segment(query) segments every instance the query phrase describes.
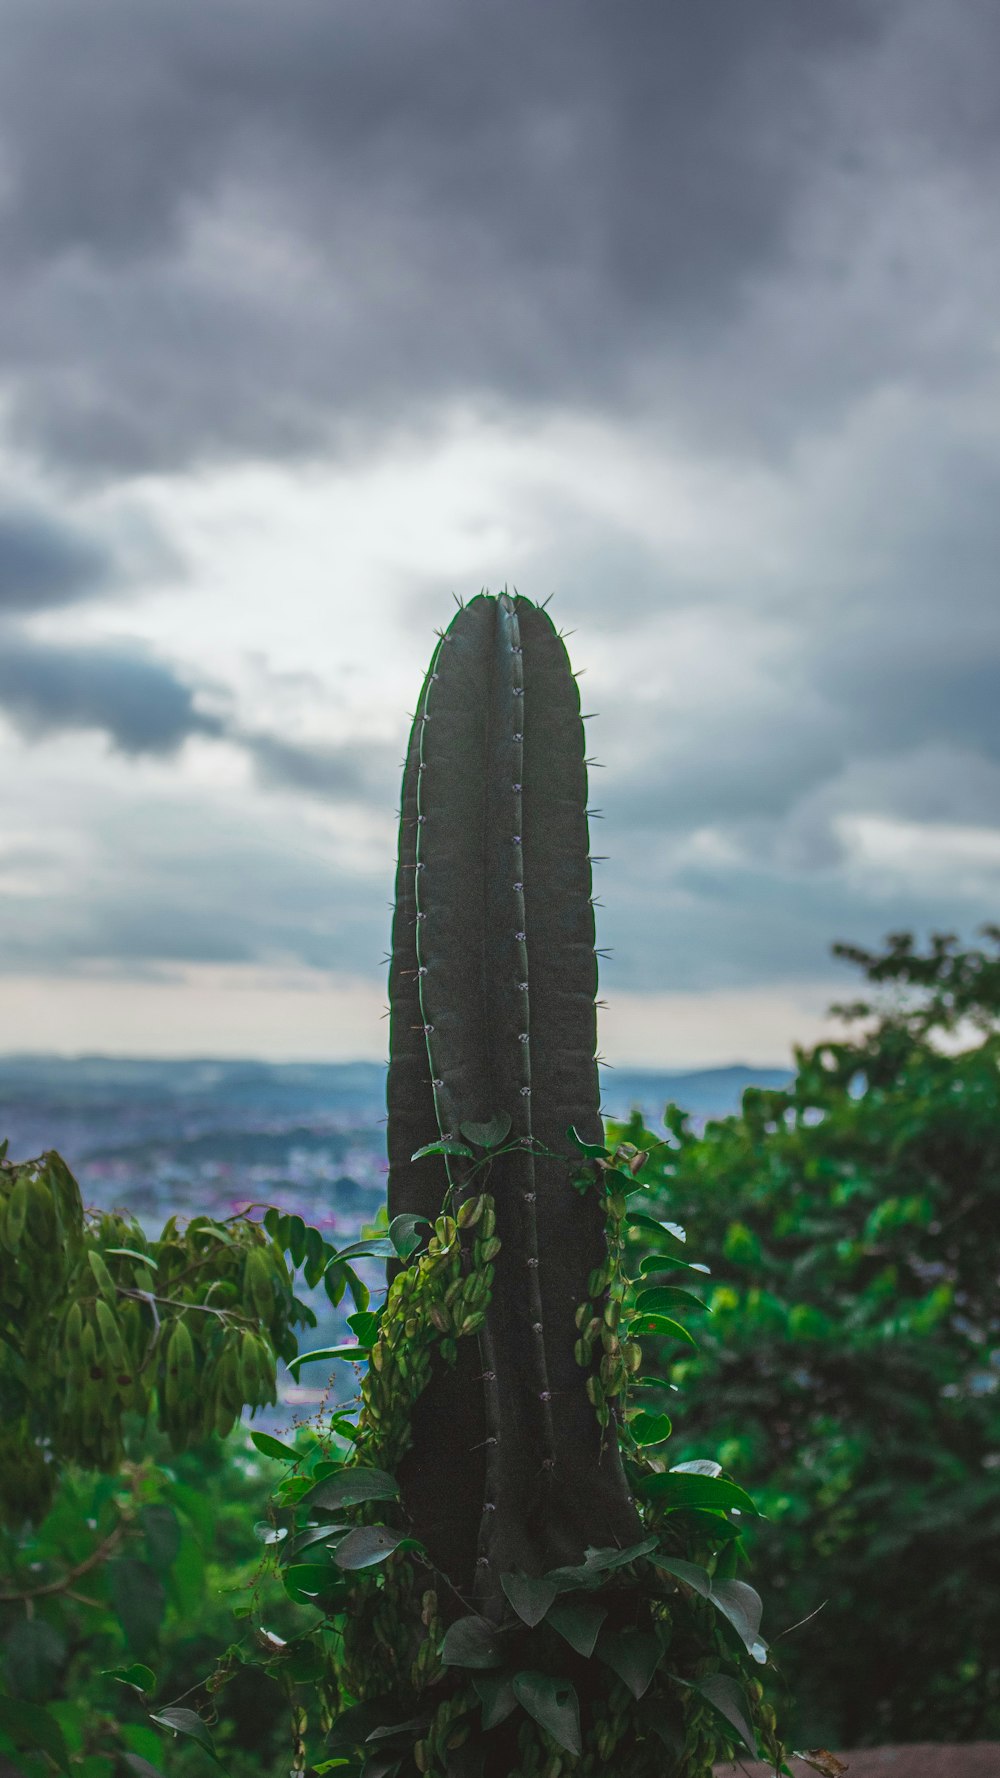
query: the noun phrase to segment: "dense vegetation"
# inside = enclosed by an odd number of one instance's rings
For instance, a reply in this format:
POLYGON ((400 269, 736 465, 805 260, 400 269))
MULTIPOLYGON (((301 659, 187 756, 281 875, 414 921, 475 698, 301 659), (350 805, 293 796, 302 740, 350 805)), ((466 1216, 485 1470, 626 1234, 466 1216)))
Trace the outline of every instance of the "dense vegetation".
MULTIPOLYGON (((781 1680, 797 1700, 795 1745, 1000 1737, 1000 1338, 996 1233, 1000 1220, 1000 932, 990 928, 980 950, 939 937, 924 954, 902 936, 877 955, 839 947, 866 975, 874 995, 849 1007, 848 1036, 801 1054, 788 1092, 746 1094, 741 1112, 697 1133, 670 1107, 667 1140, 636 1125, 610 1135, 650 1149, 643 1212, 687 1226, 686 1245, 628 1225, 629 1272, 656 1287, 701 1293, 712 1313, 683 1305, 699 1349, 646 1337, 645 1437, 674 1420, 667 1463, 718 1464, 753 1496, 768 1517, 739 1520, 763 1585, 781 1680)), ((56 1207, 46 1212, 26 1189, 9 1209, 24 1168, 0 1169, 4 1250, 0 1392, 8 1435, 0 1449, 0 1489, 6 1525, 0 1540, 0 1754, 33 1778, 60 1768, 82 1778, 209 1771, 210 1745, 234 1778, 287 1771, 289 1738, 312 1767, 355 1758, 331 1742, 316 1683, 317 1574, 286 1555, 291 1535, 309 1525, 309 1494, 338 1474, 353 1441, 350 1417, 300 1432, 290 1445, 223 1427, 222 1356, 248 1334, 291 1355, 294 1323, 309 1324, 292 1288, 295 1265, 357 1295, 354 1331, 370 1349, 377 1328, 349 1255, 338 1255, 292 1218, 165 1230, 163 1244, 144 1241, 137 1226, 77 1215, 69 1179, 48 1159, 28 1172, 46 1180, 56 1207), (116 1320, 145 1290, 160 1316, 120 1321, 126 1364, 94 1395, 88 1466, 73 1461, 74 1299, 113 1345, 97 1302, 113 1307, 95 1252, 110 1273, 116 1320), (214 1390, 189 1390, 190 1415, 168 1410, 165 1349, 186 1306, 198 1378, 216 1378, 214 1390), (28 1268, 11 1265, 14 1244, 32 1241, 28 1268), (64 1219, 58 1243, 47 1217, 64 1219)), ((397 1228, 395 1245, 374 1232, 368 1248, 407 1259, 413 1241, 397 1228)), ((271 1395, 269 1365, 247 1367, 259 1401, 271 1395)), ((736 1574, 735 1553, 715 1574, 736 1574)))
MULTIPOLYGON (((681 1386, 674 1429, 679 1456, 713 1456, 755 1495, 767 1518, 747 1528, 753 1558, 779 1629, 810 1619, 774 1649, 797 1706, 796 1746, 1000 1738, 1000 929, 987 928, 984 948, 961 949, 953 938, 937 937, 923 954, 902 934, 879 955, 840 945, 837 953, 862 969, 874 994, 845 1007, 850 1034, 797 1056, 797 1076, 787 1092, 747 1091, 741 1112, 694 1133, 677 1107, 668 1108, 669 1146, 657 1149, 660 1212, 678 1218, 712 1267, 698 1347, 673 1374, 681 1386)), ((647 1141, 638 1125, 623 1133, 647 1141)))

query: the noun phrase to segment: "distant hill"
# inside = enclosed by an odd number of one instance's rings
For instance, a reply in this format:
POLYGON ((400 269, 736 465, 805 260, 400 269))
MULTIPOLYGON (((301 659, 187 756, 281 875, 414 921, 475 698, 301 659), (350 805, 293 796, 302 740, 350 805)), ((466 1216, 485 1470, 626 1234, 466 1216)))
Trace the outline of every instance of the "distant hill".
POLYGON ((792 1080, 792 1072, 786 1068, 753 1068, 739 1063, 727 1066, 687 1072, 668 1072, 633 1070, 601 1070, 602 1107, 605 1117, 623 1118, 638 1105, 651 1127, 659 1127, 666 1104, 672 1100, 697 1121, 725 1116, 738 1110, 744 1089, 751 1086, 772 1089, 782 1088, 792 1080))

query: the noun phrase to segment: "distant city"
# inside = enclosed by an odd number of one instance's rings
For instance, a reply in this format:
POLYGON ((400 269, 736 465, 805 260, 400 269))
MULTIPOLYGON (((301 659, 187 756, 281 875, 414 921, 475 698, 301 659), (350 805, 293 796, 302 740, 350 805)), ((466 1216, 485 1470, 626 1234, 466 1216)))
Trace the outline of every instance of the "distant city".
MULTIPOLYGON (((173 1214, 227 1217, 252 1205, 275 1204, 320 1227, 334 1245, 345 1244, 374 1219, 385 1196, 385 1068, 375 1063, 274 1065, 255 1061, 168 1061, 12 1056, 0 1058, 0 1141, 7 1137, 11 1159, 26 1159, 52 1147, 60 1152, 78 1179, 85 1202, 97 1208, 128 1208, 152 1237, 173 1214)), ((659 1128, 668 1100, 690 1113, 696 1125, 736 1110, 746 1086, 782 1087, 790 1078, 788 1070, 733 1066, 681 1073, 610 1069, 602 1078, 605 1117, 623 1118, 637 1105, 651 1128, 659 1128)), ((320 1319, 317 1330, 303 1330, 299 1346, 326 1345, 350 1337, 343 1321, 351 1306, 333 1312, 322 1293, 301 1291, 320 1319)), ((282 1403, 291 1410, 316 1404, 327 1393, 310 1385, 322 1366, 295 1384, 286 1375, 281 1386, 282 1403)), ((383 1282, 380 1266, 371 1265, 368 1278, 373 1291, 383 1282)))

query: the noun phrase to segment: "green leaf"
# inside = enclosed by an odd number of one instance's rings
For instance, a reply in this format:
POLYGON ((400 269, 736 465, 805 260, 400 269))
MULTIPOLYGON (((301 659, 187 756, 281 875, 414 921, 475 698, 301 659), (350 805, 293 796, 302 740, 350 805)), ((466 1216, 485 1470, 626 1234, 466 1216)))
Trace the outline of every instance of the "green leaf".
POLYGON ((721 1511, 736 1509, 755 1517, 759 1516, 757 1507, 749 1495, 741 1488, 725 1478, 671 1471, 642 1477, 636 1485, 641 1494, 666 1510, 675 1510, 692 1507, 721 1511))
POLYGON ((558 1601, 548 1612, 546 1620, 581 1655, 588 1657, 592 1654, 601 1627, 607 1615, 607 1608, 587 1599, 567 1599, 558 1601))
POLYGON ((59 1673, 67 1654, 66 1641, 54 1626, 39 1618, 27 1619, 22 1617, 13 1624, 5 1640, 6 1671, 12 1687, 29 1703, 46 1702, 56 1690, 59 1673))
POLYGON ((625 1222, 630 1226, 648 1229, 660 1235, 665 1234, 674 1239, 682 1242, 686 1241, 686 1233, 680 1225, 672 1222, 658 1220, 643 1212, 631 1211, 626 1214, 625 1222))
POLYGON ((165 1592, 160 1578, 146 1562, 123 1556, 110 1562, 107 1569, 115 1608, 122 1623, 128 1647, 141 1655, 155 1644, 165 1609, 165 1592))
POLYGON ((155 1503, 140 1509, 139 1517, 144 1535, 146 1554, 151 1566, 159 1572, 167 1571, 176 1560, 181 1544, 181 1525, 173 1509, 167 1503, 155 1503))
POLYGON ((414 1162, 421 1158, 434 1155, 453 1155, 468 1158, 474 1158, 473 1150, 466 1145, 453 1140, 440 1139, 420 1148, 411 1155, 411 1161, 414 1162))
POLYGON ((432 1227, 428 1219, 414 1214, 406 1213, 394 1216, 389 1226, 388 1237, 400 1258, 407 1259, 422 1246, 423 1237, 417 1232, 420 1226, 432 1227))
POLYGON ((446 1631, 440 1651, 444 1664, 467 1668, 488 1669, 502 1665, 503 1655, 500 1635, 495 1626, 480 1616, 474 1614, 457 1619, 446 1631))
POLYGON ((569 1752, 578 1755, 582 1752, 578 1698, 574 1687, 569 1681, 536 1671, 523 1671, 514 1675, 512 1684, 515 1697, 530 1716, 561 1746, 569 1752))
POLYGON ((669 1438, 672 1430, 672 1422, 666 1413, 655 1414, 642 1411, 633 1415, 628 1422, 628 1430, 639 1446, 648 1447, 662 1443, 669 1438))
POLYGON ((149 1667, 139 1663, 134 1663, 127 1667, 108 1670, 102 1670, 102 1675, 130 1687, 139 1693, 150 1693, 155 1689, 156 1683, 155 1675, 149 1667))
POLYGON ((578 1149, 589 1158, 610 1158, 610 1152, 606 1147, 588 1143, 582 1139, 573 1125, 567 1128, 566 1134, 578 1149))
POLYGON ((291 1446, 281 1441, 269 1433, 252 1430, 250 1434, 251 1441, 259 1452, 283 1462, 301 1462, 303 1454, 297 1451, 291 1446))
POLYGON ((371 1294, 369 1288, 353 1267, 344 1265, 343 1269, 348 1287, 355 1305, 355 1309, 360 1312, 366 1311, 369 1307, 371 1294))
POLYGON ((708 1676, 692 1688, 709 1702, 737 1731, 748 1748, 752 1757, 757 1758, 756 1738, 749 1721, 749 1712, 744 1692, 736 1680, 726 1675, 717 1673, 708 1676))
POLYGON ((283 1542, 288 1536, 288 1531, 286 1527, 276 1527, 265 1521, 256 1521, 253 1527, 253 1534, 258 1541, 267 1546, 283 1542))
POLYGON ((330 1542, 352 1528, 346 1524, 329 1523, 324 1525, 312 1525, 292 1537, 282 1550, 279 1557, 282 1562, 287 1562, 315 1545, 330 1542))
POLYGON ((347 1324, 355 1334, 359 1344, 368 1352, 377 1339, 381 1311, 375 1312, 366 1310, 357 1312, 347 1317, 347 1324))
POLYGON ((676 1557, 655 1553, 649 1559, 654 1566, 691 1587, 703 1597, 709 1598, 712 1591, 712 1579, 703 1567, 676 1557))
POLYGON ((69 1775, 68 1752, 64 1736, 58 1722, 47 1711, 32 1703, 0 1695, 0 1730, 10 1736, 16 1746, 30 1750, 38 1749, 48 1754, 61 1771, 69 1775))
POLYGON ((125 1752, 122 1756, 126 1765, 136 1778, 165 1778, 160 1769, 138 1753, 125 1752))
POLYGON ((311 1508, 320 1507, 335 1510, 364 1501, 394 1499, 398 1497, 399 1485, 392 1476, 379 1469, 354 1465, 342 1469, 335 1475, 325 1478, 309 1491, 307 1498, 311 1508))
POLYGON ((364 1257, 391 1258, 395 1256, 395 1250, 390 1239, 382 1237, 373 1237, 360 1240, 341 1250, 331 1258, 329 1263, 331 1267, 349 1259, 355 1259, 364 1257))
POLYGON ((475 1673, 472 1680, 473 1686, 482 1703, 482 1729, 486 1731, 496 1727, 508 1717, 518 1706, 510 1674, 475 1673))
POLYGON ((713 1580, 711 1597, 718 1610, 729 1620, 751 1655, 759 1645, 759 1632, 763 1608, 761 1599, 753 1587, 741 1580, 713 1580))
POLYGON ((171 1706, 150 1714, 150 1720, 162 1727, 170 1729, 177 1735, 182 1735, 194 1740, 216 1758, 214 1743, 210 1732, 204 1721, 195 1711, 182 1707, 171 1706))
POLYGON ((587 1548, 584 1564, 562 1567, 549 1571, 548 1578, 557 1581, 560 1591, 581 1587, 600 1585, 605 1574, 634 1562, 657 1548, 659 1539, 656 1535, 651 1535, 637 1544, 623 1549, 607 1548, 587 1548))
POLYGON ((415 1731, 419 1731, 424 1725, 422 1719, 414 1717, 394 1724, 375 1727, 364 1739, 366 1745, 378 1741, 395 1738, 401 1735, 412 1735, 415 1731))
POLYGON ((632 1338, 653 1337, 675 1339, 697 1348, 697 1342, 688 1330, 675 1320, 666 1316, 655 1314, 643 1314, 633 1318, 628 1324, 628 1336, 632 1338))
POLYGON ((668 1311, 675 1305, 680 1303, 704 1310, 708 1308, 704 1301, 692 1292, 677 1286, 667 1286, 657 1285, 642 1290, 637 1297, 635 1307, 638 1312, 655 1314, 668 1311))
POLYGON ((654 1634, 634 1628, 627 1628, 621 1631, 602 1635, 596 1649, 597 1657, 610 1667, 622 1680, 638 1701, 648 1689, 663 1653, 659 1640, 654 1634))
POLYGON ((131 1258, 146 1267, 151 1271, 156 1271, 159 1263, 150 1255, 125 1247, 112 1247, 104 1250, 106 1254, 131 1258))
POLYGON ((677 1474, 692 1474, 719 1477, 722 1473, 722 1467, 717 1461, 708 1459, 693 1459, 670 1466, 670 1473, 677 1474))
POLYGON ((510 1114, 506 1112, 497 1112, 486 1122, 464 1122, 459 1125, 460 1133, 476 1146, 489 1149, 500 1145, 510 1132, 512 1121, 510 1114))
POLYGON ((404 1540, 402 1533, 382 1525, 365 1525, 353 1529, 339 1542, 333 1553, 333 1558, 338 1567, 345 1570, 353 1571, 377 1565, 387 1559, 404 1540))
POLYGON ((557 1597, 557 1583, 545 1577, 536 1578, 514 1572, 507 1572, 500 1575, 502 1588, 514 1610, 524 1623, 532 1627, 540 1622, 557 1597))
POLYGON ((645 1256, 640 1263, 639 1270, 641 1274, 686 1270, 693 1271, 707 1276, 711 1274, 711 1269, 708 1265, 671 1254, 655 1254, 645 1256))
POLYGON ((333 1360, 363 1360, 367 1358, 367 1349, 359 1345, 316 1349, 298 1355, 287 1362, 287 1369, 295 1376, 303 1364, 333 1360))

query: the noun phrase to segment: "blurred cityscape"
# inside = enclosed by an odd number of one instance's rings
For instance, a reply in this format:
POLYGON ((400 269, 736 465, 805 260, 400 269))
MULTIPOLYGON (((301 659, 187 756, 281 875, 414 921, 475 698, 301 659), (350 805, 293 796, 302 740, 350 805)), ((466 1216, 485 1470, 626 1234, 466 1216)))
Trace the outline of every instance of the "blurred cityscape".
MULTIPOLYGON (((273 1065, 252 1061, 164 1061, 0 1056, 0 1141, 7 1137, 11 1159, 25 1159, 54 1147, 77 1176, 86 1205, 131 1210, 150 1236, 157 1236, 170 1215, 225 1217, 271 1203, 319 1227, 334 1246, 345 1245, 374 1220, 385 1198, 385 1068, 375 1063, 273 1065)), ((735 1110, 746 1085, 781 1086, 789 1079, 788 1071, 731 1067, 684 1073, 614 1070, 602 1075, 605 1115, 622 1118, 638 1105, 652 1128, 658 1128, 668 1099, 692 1114, 696 1123, 735 1110)), ((254 1422, 262 1426, 328 1399, 324 1366, 318 1364, 297 1382, 282 1371, 280 1408, 254 1422)), ((300 1350, 351 1339, 345 1320, 353 1305, 332 1309, 322 1290, 298 1292, 318 1316, 318 1327, 300 1332, 300 1350)), ((380 1262, 360 1266, 377 1302, 385 1278, 380 1262)), ((340 1399, 356 1386, 350 1367, 337 1366, 336 1389, 340 1399)))

